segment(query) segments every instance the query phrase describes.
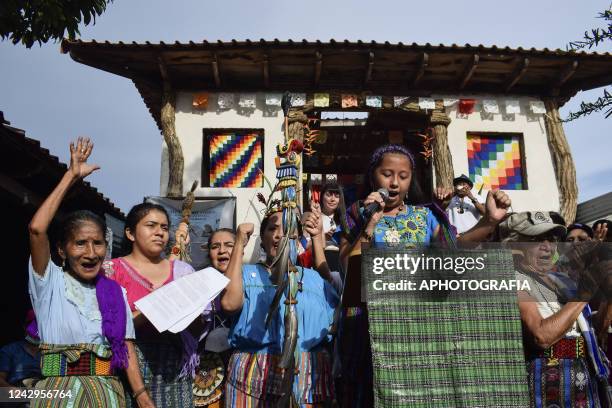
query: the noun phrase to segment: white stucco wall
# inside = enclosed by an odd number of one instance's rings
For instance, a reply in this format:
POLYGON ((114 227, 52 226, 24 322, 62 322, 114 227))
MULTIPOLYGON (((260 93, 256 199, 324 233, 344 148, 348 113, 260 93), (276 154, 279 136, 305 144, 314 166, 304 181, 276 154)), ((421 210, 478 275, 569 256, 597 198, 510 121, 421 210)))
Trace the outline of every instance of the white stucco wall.
MULTIPOLYGON (((536 209, 545 210, 559 210, 559 196, 551 156, 549 152, 543 116, 529 114, 529 98, 520 98, 521 114, 516 114, 512 120, 496 113, 488 117, 481 114, 479 109, 464 119, 457 115, 457 105, 446 109, 452 121, 448 129, 449 145, 453 159, 454 170, 456 175, 463 173, 468 174, 467 132, 523 133, 525 161, 527 170, 528 190, 516 191, 507 191, 513 201, 512 210, 519 211, 536 209)), ((227 110, 218 110, 216 94, 211 94, 207 111, 197 111, 192 109, 192 92, 181 92, 177 95, 176 112, 176 131, 182 146, 185 162, 183 185, 185 189, 189 188, 193 181, 201 178, 203 142, 203 129, 218 128, 241 128, 264 129, 264 172, 271 181, 275 180, 275 170, 274 161, 276 145, 283 141, 283 120, 280 108, 269 110, 264 104, 265 94, 261 93, 257 94, 257 106, 255 110, 240 112, 235 108, 227 110)), ((262 217, 262 205, 256 200, 256 193, 262 191, 266 197, 269 192, 267 189, 243 189, 203 188, 196 189, 196 195, 202 197, 229 197, 233 196, 237 197, 236 223, 253 222, 256 227, 255 236, 249 243, 246 253, 250 261, 254 261, 259 254, 258 226, 262 217)), ((164 144, 163 150, 160 193, 165 196, 168 177, 167 152, 164 144)), ((502 111, 503 98, 497 98, 502 111)), ((473 95, 478 99, 486 96, 473 95)))
MULTIPOLYGON (((207 111, 197 111, 192 109, 192 92, 181 92, 177 95, 176 106, 176 132, 182 146, 185 162, 183 184, 185 189, 190 188, 194 180, 201 180, 203 141, 203 129, 218 128, 248 128, 264 130, 264 171, 267 178, 274 184, 276 173, 274 162, 276 154, 276 145, 284 140, 283 131, 283 115, 280 107, 272 110, 265 107, 265 94, 257 94, 257 106, 255 110, 240 112, 235 108, 227 110, 218 110, 216 95, 211 94, 207 111)), ((200 187, 194 192, 197 197, 236 197, 236 223, 251 222, 255 224, 255 232, 245 252, 249 262, 254 262, 259 254, 259 235, 258 230, 263 212, 263 205, 256 198, 257 192, 262 192, 267 197, 270 189, 242 188, 238 189, 216 188, 204 188, 200 187)), ((164 143, 163 150, 160 193, 163 197, 166 191, 168 178, 167 151, 164 143)))

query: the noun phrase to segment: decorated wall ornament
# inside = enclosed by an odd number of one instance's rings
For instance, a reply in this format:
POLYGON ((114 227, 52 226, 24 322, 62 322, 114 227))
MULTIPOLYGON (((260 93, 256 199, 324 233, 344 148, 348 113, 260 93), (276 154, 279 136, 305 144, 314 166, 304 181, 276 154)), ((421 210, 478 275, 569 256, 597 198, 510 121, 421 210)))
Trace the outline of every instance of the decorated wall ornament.
POLYGON ((232 93, 219 93, 218 96, 218 107, 221 109, 230 109, 234 107, 234 94, 232 93))
POLYGON ((221 134, 208 136, 210 157, 209 178, 210 187, 219 187, 232 188, 247 187, 251 188, 256 187, 262 187, 263 181, 263 157, 262 153, 263 143, 263 137, 258 134, 226 134, 221 134))
POLYGON ((197 110, 206 110, 208 106, 209 97, 209 93, 207 92, 200 92, 194 94, 192 100, 192 107, 197 110))
POLYGON ((410 97, 406 96, 394 96, 393 99, 393 106, 397 108, 400 107, 409 101, 410 97))
POLYGON ((238 105, 242 108, 247 108, 252 109, 256 108, 256 94, 254 93, 247 93, 245 94, 240 94, 238 105))
POLYGON ((476 99, 460 99, 459 102, 459 108, 458 110, 460 114, 464 115, 468 115, 474 112, 476 103, 476 99))
POLYGON ((520 148, 520 137, 517 135, 506 137, 499 137, 495 135, 477 134, 468 134, 468 162, 470 179, 474 181, 474 186, 477 190, 482 188, 486 189, 521 190, 525 188, 523 178, 523 172, 520 148))
POLYGON ((314 107, 329 107, 330 101, 330 97, 329 93, 315 93, 314 96, 314 107))
POLYGON ((529 103, 531 112, 535 114, 546 114, 546 109, 543 101, 530 101, 529 103))
POLYGON ((294 107, 304 106, 306 103, 306 93, 291 93, 291 106, 294 107))
POLYGON ((428 109, 432 110, 435 109, 435 101, 433 98, 425 97, 418 97, 418 102, 420 109, 428 109))
POLYGON ((505 101, 505 106, 506 114, 520 114, 520 104, 518 99, 508 99, 506 100, 505 101))
POLYGON ((282 95, 283 97, 282 93, 267 93, 265 96, 265 100, 266 106, 276 106, 280 107, 281 105, 282 95))
POLYGON ((367 96, 366 97, 366 106, 371 107, 377 108, 381 108, 382 106, 382 96, 373 96, 369 95, 367 96))
POLYGON ((483 111, 490 114, 498 114, 499 112, 499 107, 496 99, 483 99, 482 103, 483 107, 483 111))
POLYGON ((358 107, 358 96, 354 94, 342 94, 341 99, 341 107, 344 108, 358 107))

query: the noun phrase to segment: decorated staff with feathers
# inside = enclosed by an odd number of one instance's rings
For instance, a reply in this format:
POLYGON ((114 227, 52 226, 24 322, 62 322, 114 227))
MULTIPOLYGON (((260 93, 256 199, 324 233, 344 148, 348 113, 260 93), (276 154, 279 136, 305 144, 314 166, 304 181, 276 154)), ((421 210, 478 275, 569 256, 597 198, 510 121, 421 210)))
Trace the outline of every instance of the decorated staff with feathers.
MULTIPOLYGON (((267 200, 260 196, 260 200, 266 204, 266 212, 260 227, 261 244, 266 256, 265 261, 254 265, 242 265, 243 250, 254 230, 254 225, 250 223, 240 224, 237 230, 235 244, 226 274, 230 281, 220 301, 224 312, 234 315, 229 337, 230 344, 236 349, 229 362, 226 390, 226 407, 329 407, 334 399, 333 379, 331 373, 331 359, 324 346, 331 340, 329 331, 339 296, 325 277, 329 271, 320 272, 297 265, 297 241, 302 226, 313 238, 316 264, 322 264, 323 244, 322 222, 319 211, 302 218, 297 204, 298 168, 303 148, 302 141, 288 136, 286 131, 284 144, 277 146, 277 182, 267 200), (276 192, 280 192, 280 199, 271 199, 276 192)), ((290 100, 289 95, 284 95, 283 102, 286 130, 290 100)))

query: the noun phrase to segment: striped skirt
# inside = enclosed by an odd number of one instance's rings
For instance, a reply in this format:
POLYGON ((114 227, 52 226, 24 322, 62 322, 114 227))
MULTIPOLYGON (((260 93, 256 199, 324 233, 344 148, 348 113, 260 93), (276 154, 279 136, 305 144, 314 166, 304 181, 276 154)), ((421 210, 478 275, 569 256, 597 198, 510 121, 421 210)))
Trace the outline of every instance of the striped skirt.
MULTIPOLYGON (((191 377, 183 378, 178 378, 181 371, 182 357, 182 351, 181 343, 175 344, 163 342, 143 342, 137 341, 135 346, 142 377, 157 408, 184 408, 193 407, 193 381, 191 377)), ((132 407, 137 407, 136 402, 128 395, 132 407)))
POLYGON ((534 408, 556 407, 561 408, 598 408, 602 406, 599 399, 596 380, 589 372, 587 361, 583 358, 570 359, 564 358, 543 358, 531 359, 527 364, 529 376, 530 406, 534 408))
POLYGON ((45 378, 37 383, 35 389, 46 392, 53 391, 54 398, 39 398, 32 400, 31 407, 59 408, 70 407, 107 408, 126 407, 126 401, 124 395, 124 389, 118 377, 110 375, 110 360, 112 353, 109 347, 102 345, 88 344, 66 345, 58 345, 42 344, 40 348, 42 359, 42 371, 45 378))
MULTIPOLYGON (((281 356, 264 353, 252 353, 236 352, 231 356, 228 368, 225 397, 226 401, 226 407, 238 408, 255 407, 260 408, 276 406, 282 394, 282 377, 281 370, 277 367, 281 356)), ((325 350, 316 352, 302 352, 296 365, 298 370, 293 382, 293 396, 301 407, 315 406, 320 407, 330 406, 334 398, 334 392, 333 379, 331 373, 331 363, 329 355, 325 350)))

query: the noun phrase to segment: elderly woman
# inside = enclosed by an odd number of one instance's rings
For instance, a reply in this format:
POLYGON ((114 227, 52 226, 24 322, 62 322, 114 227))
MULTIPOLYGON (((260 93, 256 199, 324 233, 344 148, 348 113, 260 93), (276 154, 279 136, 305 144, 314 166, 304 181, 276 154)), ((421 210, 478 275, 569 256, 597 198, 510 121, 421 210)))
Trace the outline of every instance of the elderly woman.
POLYGON ((598 395, 597 378, 606 378, 607 368, 595 341, 589 318, 588 302, 583 300, 592 292, 587 274, 581 274, 578 287, 564 274, 553 271, 557 256, 557 243, 566 236, 566 228, 553 222, 548 212, 524 212, 511 215, 500 226, 502 241, 515 242, 514 249, 516 256, 517 279, 529 282, 530 291, 519 291, 519 307, 523 328, 523 333, 529 379, 531 407, 603 407, 598 395))

